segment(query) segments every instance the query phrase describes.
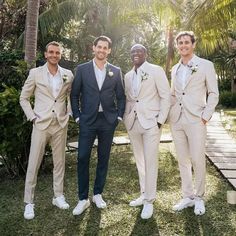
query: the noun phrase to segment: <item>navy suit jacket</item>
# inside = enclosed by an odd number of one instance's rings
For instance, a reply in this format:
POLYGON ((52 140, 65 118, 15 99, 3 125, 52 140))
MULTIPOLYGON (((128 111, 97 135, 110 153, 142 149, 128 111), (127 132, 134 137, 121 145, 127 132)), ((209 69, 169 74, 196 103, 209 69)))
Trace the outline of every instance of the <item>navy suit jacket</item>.
POLYGON ((109 72, 113 72, 113 75, 107 73, 103 84, 101 90, 99 90, 95 75, 93 64, 93 60, 84 64, 78 65, 75 78, 72 85, 71 98, 71 103, 73 115, 74 119, 80 118, 80 123, 84 123, 91 125, 96 119, 98 112, 100 102, 101 103, 103 110, 104 115, 107 121, 112 124, 117 120, 118 116, 122 118, 124 113, 125 107, 125 98, 121 75, 121 70, 113 65, 108 63, 107 67, 109 72))

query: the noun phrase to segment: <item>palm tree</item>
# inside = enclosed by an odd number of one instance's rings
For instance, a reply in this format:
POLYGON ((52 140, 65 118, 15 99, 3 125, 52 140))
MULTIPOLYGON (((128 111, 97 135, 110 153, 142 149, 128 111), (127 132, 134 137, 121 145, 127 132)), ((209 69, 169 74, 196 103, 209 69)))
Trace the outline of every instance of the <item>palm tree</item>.
POLYGON ((35 66, 36 57, 37 45, 38 25, 38 21, 39 11, 40 0, 28 0, 27 3, 27 13, 26 20, 25 39, 25 61, 26 61, 29 68, 30 68, 35 66))

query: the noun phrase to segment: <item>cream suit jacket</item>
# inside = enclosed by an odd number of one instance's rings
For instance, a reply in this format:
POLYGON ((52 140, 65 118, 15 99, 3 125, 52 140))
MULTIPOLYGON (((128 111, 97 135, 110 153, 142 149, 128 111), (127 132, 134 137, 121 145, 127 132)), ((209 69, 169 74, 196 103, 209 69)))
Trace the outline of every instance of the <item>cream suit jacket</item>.
POLYGON ((67 123, 69 118, 69 114, 71 114, 69 95, 71 89, 71 85, 73 80, 73 75, 71 71, 60 67, 59 68, 63 80, 62 83, 61 89, 59 93, 56 98, 53 95, 51 88, 50 89, 47 73, 47 63, 42 66, 37 68, 31 69, 28 77, 22 89, 20 97, 20 104, 28 120, 31 120, 37 117, 35 124, 38 129, 43 130, 47 128, 51 122, 55 114, 60 125, 63 129, 67 123), (34 109, 31 105, 30 99, 33 94, 34 96, 34 109))
POLYGON ((161 67, 147 62, 145 62, 141 65, 140 69, 146 78, 141 81, 139 88, 138 96, 134 97, 132 90, 132 82, 134 70, 129 71, 124 78, 125 89, 126 99, 126 106, 124 116, 124 122, 128 131, 132 128, 136 116, 136 114, 140 123, 144 129, 148 129, 153 127, 157 125, 157 122, 163 124, 166 120, 169 111, 170 105, 170 89, 168 81, 164 71, 161 67))
POLYGON ((190 76, 186 80, 184 89, 176 77, 176 73, 180 65, 180 62, 175 65, 172 69, 171 76, 171 107, 169 115, 169 121, 174 123, 178 121, 182 110, 190 123, 198 122, 202 118, 207 121, 210 119, 213 113, 218 102, 219 93, 218 89, 216 73, 214 67, 213 63, 207 60, 197 57, 195 54, 192 60, 192 71, 190 76))

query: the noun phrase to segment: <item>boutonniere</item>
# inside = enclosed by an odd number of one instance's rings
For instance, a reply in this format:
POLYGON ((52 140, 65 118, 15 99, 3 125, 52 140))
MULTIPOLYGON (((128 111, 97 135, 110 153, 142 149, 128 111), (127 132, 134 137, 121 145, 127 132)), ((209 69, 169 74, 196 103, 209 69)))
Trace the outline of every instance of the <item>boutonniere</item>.
POLYGON ((68 79, 68 75, 64 74, 62 78, 64 84, 65 83, 66 83, 68 79))
POLYGON ((144 72, 145 71, 141 71, 141 82, 148 79, 149 77, 148 73, 144 72))
POLYGON ((189 67, 191 71, 191 75, 196 72, 197 72, 198 68, 198 65, 193 65, 192 63, 187 66, 189 67))
POLYGON ((108 66, 107 68, 107 74, 109 77, 113 77, 114 73, 108 66))

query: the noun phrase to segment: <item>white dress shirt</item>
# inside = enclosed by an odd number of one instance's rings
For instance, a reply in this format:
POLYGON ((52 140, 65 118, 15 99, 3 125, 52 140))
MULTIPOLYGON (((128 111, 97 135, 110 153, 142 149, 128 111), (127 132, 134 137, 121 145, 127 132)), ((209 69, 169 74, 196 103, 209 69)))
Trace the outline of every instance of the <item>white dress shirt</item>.
MULTIPOLYGON (((99 90, 101 90, 103 84, 106 76, 106 70, 107 64, 106 62, 103 68, 104 69, 100 69, 96 64, 94 59, 93 61, 93 65, 96 78, 99 90)), ((101 103, 99 105, 99 112, 102 112, 103 110, 101 103)))

